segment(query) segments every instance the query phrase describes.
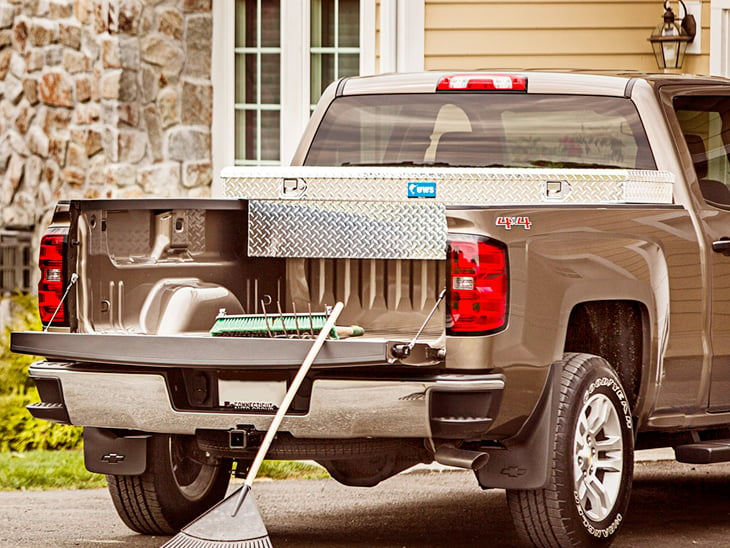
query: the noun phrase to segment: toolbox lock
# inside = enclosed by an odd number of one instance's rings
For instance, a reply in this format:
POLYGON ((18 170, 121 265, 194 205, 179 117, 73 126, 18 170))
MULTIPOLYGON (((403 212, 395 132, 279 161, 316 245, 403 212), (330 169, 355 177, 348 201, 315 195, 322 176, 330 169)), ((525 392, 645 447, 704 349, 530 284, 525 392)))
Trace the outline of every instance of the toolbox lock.
POLYGON ((564 201, 569 195, 571 191, 571 186, 567 181, 559 180, 547 180, 545 183, 545 199, 549 201, 564 201))

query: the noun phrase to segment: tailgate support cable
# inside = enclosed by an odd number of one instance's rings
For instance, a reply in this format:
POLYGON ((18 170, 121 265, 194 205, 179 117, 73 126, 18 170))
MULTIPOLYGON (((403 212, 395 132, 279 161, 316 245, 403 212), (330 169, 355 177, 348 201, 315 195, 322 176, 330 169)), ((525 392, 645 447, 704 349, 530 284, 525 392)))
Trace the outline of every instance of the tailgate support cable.
POLYGON ((78 274, 74 272, 71 274, 71 278, 69 283, 67 286, 61 299, 53 313, 50 319, 42 331, 47 332, 53 322, 57 314, 64 302, 72 286, 77 282, 78 278, 78 274))
POLYGON ((423 323, 418 331, 411 341, 407 344, 394 345, 391 350, 393 356, 400 359, 407 358, 411 353, 418 339, 438 308, 446 294, 446 287, 441 292, 436 302, 423 323))

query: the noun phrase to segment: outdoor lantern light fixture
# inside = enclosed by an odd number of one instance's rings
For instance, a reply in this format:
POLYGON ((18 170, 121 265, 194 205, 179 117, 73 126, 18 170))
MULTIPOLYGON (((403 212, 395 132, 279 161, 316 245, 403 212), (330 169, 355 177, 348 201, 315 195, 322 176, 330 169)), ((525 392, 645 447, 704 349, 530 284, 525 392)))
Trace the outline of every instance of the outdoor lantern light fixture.
POLYGON ((684 10, 684 16, 679 27, 675 22, 675 15, 671 8, 669 0, 665 0, 663 22, 656 27, 648 40, 651 42, 658 67, 664 70, 681 68, 688 43, 692 42, 696 33, 696 22, 693 15, 688 14, 686 6, 683 1, 679 0, 684 10))

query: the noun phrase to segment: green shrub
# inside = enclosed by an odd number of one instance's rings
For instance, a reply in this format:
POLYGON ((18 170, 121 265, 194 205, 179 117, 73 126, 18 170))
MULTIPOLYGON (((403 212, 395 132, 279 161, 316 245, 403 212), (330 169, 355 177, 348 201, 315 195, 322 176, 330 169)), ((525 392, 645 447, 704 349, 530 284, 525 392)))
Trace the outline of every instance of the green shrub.
POLYGON ((27 374, 28 366, 39 358, 11 353, 9 347, 11 331, 38 331, 42 328, 37 312, 37 300, 32 296, 21 294, 17 294, 10 297, 0 299, 9 311, 10 321, 8 325, 3 325, 0 334, 0 395, 17 394, 25 394, 33 388, 33 383, 28 378, 27 374))
POLYGON ((37 299, 28 295, 16 294, 9 298, 10 302, 11 319, 9 325, 3 326, 0 335, 0 451, 24 451, 36 449, 73 449, 81 446, 81 428, 57 424, 46 421, 34 419, 24 407, 28 404, 39 401, 38 393, 32 381, 28 377, 28 368, 38 357, 15 354, 9 351, 10 331, 41 330, 41 324, 37 314, 37 299))

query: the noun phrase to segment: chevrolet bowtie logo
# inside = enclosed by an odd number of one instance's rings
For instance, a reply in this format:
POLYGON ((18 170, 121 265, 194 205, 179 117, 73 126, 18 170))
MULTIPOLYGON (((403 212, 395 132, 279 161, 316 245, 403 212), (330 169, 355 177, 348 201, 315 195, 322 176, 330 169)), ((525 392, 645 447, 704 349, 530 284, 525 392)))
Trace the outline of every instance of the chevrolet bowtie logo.
POLYGON ((502 469, 501 474, 506 475, 510 477, 515 478, 525 475, 528 471, 526 469, 515 466, 512 466, 502 469))
POLYGON ((105 462, 109 464, 116 464, 121 462, 125 460, 125 455, 121 455, 114 453, 110 453, 101 457, 101 461, 105 462))

